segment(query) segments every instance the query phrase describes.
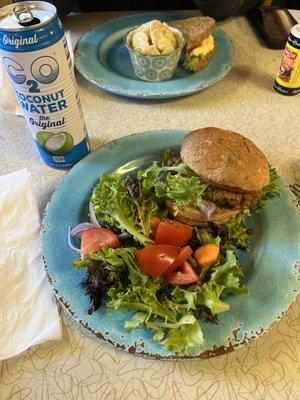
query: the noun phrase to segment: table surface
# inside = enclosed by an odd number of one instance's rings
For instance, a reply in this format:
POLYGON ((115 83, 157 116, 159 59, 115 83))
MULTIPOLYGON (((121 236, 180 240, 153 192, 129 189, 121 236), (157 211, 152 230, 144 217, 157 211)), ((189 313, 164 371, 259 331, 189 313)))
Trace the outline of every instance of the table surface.
MULTIPOLYGON (((63 339, 33 347, 18 356, 1 363, 0 390, 0 399, 68 399, 123 399, 172 399, 257 400, 270 399, 295 400, 300 398, 300 320, 299 316, 300 302, 298 298, 281 320, 259 339, 240 349, 222 356, 201 361, 177 362, 149 360, 120 351, 95 338, 64 313, 63 339)), ((210 89, 188 97, 167 101, 146 101, 127 99, 106 93, 92 86, 81 77, 77 76, 84 113, 93 149, 108 141, 133 133, 156 129, 180 128, 191 129, 208 126, 216 126, 237 131, 252 139, 264 152, 272 164, 287 183, 300 182, 300 96, 288 97, 277 94, 271 87, 280 63, 281 51, 267 49, 254 33, 246 18, 239 16, 218 24, 232 38, 236 51, 234 66, 227 76, 210 89)), ((0 111, 0 173, 5 174, 25 167, 31 171, 41 212, 62 175, 67 172, 48 168, 42 161, 28 132, 23 119, 0 111)), ((82 33, 121 13, 70 14, 63 23, 71 32, 74 45, 82 33)))

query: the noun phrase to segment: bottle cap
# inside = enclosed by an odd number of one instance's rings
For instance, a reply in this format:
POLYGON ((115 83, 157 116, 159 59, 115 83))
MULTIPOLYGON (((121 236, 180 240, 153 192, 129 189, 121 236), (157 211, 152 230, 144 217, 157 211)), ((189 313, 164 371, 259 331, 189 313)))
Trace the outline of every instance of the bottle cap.
POLYGON ((300 24, 297 24, 293 26, 291 30, 291 34, 295 37, 299 39, 300 39, 300 24))

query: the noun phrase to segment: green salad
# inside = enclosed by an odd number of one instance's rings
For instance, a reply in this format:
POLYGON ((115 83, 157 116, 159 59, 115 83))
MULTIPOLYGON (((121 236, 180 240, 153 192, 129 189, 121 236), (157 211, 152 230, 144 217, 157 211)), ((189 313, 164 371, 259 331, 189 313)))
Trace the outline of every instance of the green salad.
POLYGON ((226 298, 230 295, 250 295, 243 281, 244 274, 236 254, 236 248, 247 250, 252 231, 247 228, 246 220, 251 213, 258 212, 265 207, 267 200, 281 193, 276 183, 277 175, 274 169, 270 169, 270 183, 263 190, 257 203, 249 207, 244 207, 224 224, 216 224, 209 221, 216 210, 216 204, 207 200, 208 186, 175 154, 166 149, 161 163, 154 161, 152 165, 133 176, 102 175, 93 189, 90 201, 90 221, 82 223, 69 230, 69 244, 76 251, 80 252, 80 257, 74 261, 73 265, 75 269, 86 268, 86 274, 82 284, 91 301, 91 306, 87 313, 101 312, 101 304, 114 309, 133 310, 133 316, 123 325, 126 331, 143 328, 153 331, 153 340, 160 342, 165 349, 178 354, 188 353, 194 347, 200 347, 205 341, 201 327, 203 323, 218 323, 219 314, 231 311, 226 298), (200 226, 192 226, 176 219, 186 207, 201 211, 207 218, 207 223, 200 226), (80 240, 80 249, 76 248, 72 242, 76 235, 80 240))

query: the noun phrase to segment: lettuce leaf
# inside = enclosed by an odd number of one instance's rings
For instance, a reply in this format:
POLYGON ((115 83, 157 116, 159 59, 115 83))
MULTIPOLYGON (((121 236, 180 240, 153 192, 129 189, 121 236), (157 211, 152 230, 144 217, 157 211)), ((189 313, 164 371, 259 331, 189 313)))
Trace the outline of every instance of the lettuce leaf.
POLYGON ((269 185, 268 185, 263 189, 263 193, 262 197, 260 201, 256 206, 251 209, 251 211, 258 211, 266 207, 267 203, 268 200, 281 195, 281 190, 277 183, 276 182, 279 177, 276 170, 270 166, 269 168, 269 172, 270 180, 269 185))
POLYGON ((149 233, 148 221, 151 217, 147 218, 147 222, 145 225, 145 220, 146 216, 153 213, 153 208, 148 208, 144 205, 138 206, 126 189, 123 182, 119 176, 110 176, 102 175, 99 181, 94 187, 91 199, 96 215, 100 222, 105 225, 112 226, 122 231, 125 231, 132 235, 136 240, 143 244, 151 243, 152 242, 148 235, 149 233))
POLYGON ((194 318, 189 320, 189 323, 180 324, 179 328, 175 329, 170 329, 165 340, 163 342, 164 347, 169 350, 173 352, 180 353, 187 353, 188 350, 193 347, 197 347, 201 346, 204 342, 203 335, 201 328, 197 320, 194 318))
POLYGON ((128 331, 138 328, 146 327, 154 330, 155 332, 153 339, 161 342, 164 347, 169 350, 176 353, 186 353, 193 347, 199 347, 204 343, 203 334, 199 323, 193 315, 189 313, 184 314, 176 323, 170 323, 153 321, 148 321, 149 319, 145 312, 136 312, 131 319, 127 320, 124 327, 128 331))
POLYGON ((228 235, 229 243, 230 244, 242 249, 246 249, 249 245, 250 237, 249 231, 246 226, 246 219, 249 215, 249 211, 245 210, 244 212, 238 214, 234 217, 229 220, 226 225, 228 235))
POLYGON ((220 314, 220 313, 228 311, 230 309, 229 304, 225 302, 220 299, 221 295, 225 293, 224 292, 225 286, 217 284, 212 281, 210 281, 203 284, 200 290, 197 295, 197 305, 203 305, 207 307, 210 311, 212 315, 220 314))
POLYGON ((148 191, 143 190, 139 181, 136 177, 128 177, 124 181, 124 185, 127 191, 130 196, 136 207, 137 213, 137 217, 142 227, 143 231, 145 235, 149 236, 151 232, 151 222, 152 218, 160 213, 159 207, 152 196, 150 195, 148 191))
POLYGON ((89 258, 85 258, 81 257, 82 258, 75 259, 72 264, 72 266, 76 269, 86 268, 88 269, 92 268, 94 264, 93 263, 89 258))
POLYGON ((140 328, 145 326, 145 323, 148 317, 148 314, 145 312, 136 312, 133 316, 133 317, 125 321, 124 327, 126 331, 130 331, 134 329, 140 328))
POLYGON ((270 182, 263 190, 263 193, 261 199, 258 204, 250 209, 243 212, 230 219, 226 225, 228 233, 229 243, 237 247, 242 249, 246 249, 249 245, 250 235, 245 223, 247 216, 249 216, 251 212, 258 212, 266 207, 268 200, 281 195, 281 190, 277 183, 278 175, 275 169, 269 166, 270 182))
POLYGON ((171 294, 176 297, 178 302, 181 304, 186 304, 189 309, 197 310, 198 306, 203 306, 207 307, 210 311, 212 315, 215 315, 229 310, 229 305, 225 302, 220 299, 220 297, 225 287, 222 285, 215 284, 214 282, 209 281, 202 285, 198 285, 192 290, 188 290, 181 288, 178 285, 171 294))
POLYGON ((200 228, 196 226, 195 225, 194 229, 196 236, 199 241, 201 245, 210 244, 214 244, 219 247, 220 247, 221 238, 218 236, 213 236, 209 229, 205 228, 200 228))
POLYGON ((226 295, 232 293, 238 294, 239 293, 248 294, 248 291, 245 285, 241 285, 240 281, 244 276, 243 272, 240 265, 237 260, 235 253, 231 250, 227 250, 225 259, 223 263, 217 266, 212 267, 212 271, 210 281, 211 282, 219 286, 223 286, 222 295, 226 295))
POLYGON ((197 56, 193 56, 189 58, 186 58, 183 64, 184 68, 188 70, 193 72, 197 72, 199 69, 199 60, 201 57, 201 55, 197 56))
POLYGON ((112 288, 107 292, 110 299, 106 306, 117 309, 120 308, 145 312, 148 320, 153 317, 160 317, 164 319, 164 321, 176 322, 177 312, 176 306, 172 302, 167 299, 163 301, 159 301, 157 297, 157 292, 161 285, 161 281, 150 279, 143 285, 130 286, 120 290, 117 288, 112 288))
POLYGON ((101 251, 99 252, 89 254, 89 258, 93 260, 99 260, 109 265, 119 268, 127 268, 128 272, 128 277, 130 281, 133 285, 144 284, 149 280, 149 276, 141 272, 137 265, 135 261, 134 254, 135 248, 118 248, 114 249, 106 247, 103 247, 101 251))
POLYGON ((161 342, 163 346, 167 349, 177 353, 186 353, 191 347, 203 345, 203 335, 199 324, 195 317, 189 309, 178 304, 175 298, 171 300, 166 297, 162 298, 159 294, 164 285, 160 279, 150 279, 143 285, 130 286, 126 288, 120 288, 113 287, 107 292, 110 299, 106 306, 117 309, 124 308, 137 311, 130 319, 125 322, 124 328, 128 331, 139 328, 151 329, 154 333, 153 339, 161 342))
POLYGON ((201 202, 203 192, 204 192, 207 186, 196 176, 192 170, 188 168, 186 164, 182 163, 172 166, 159 166, 157 162, 153 162, 153 164, 145 170, 138 172, 138 178, 141 183, 143 189, 150 192, 153 195, 160 199, 167 197, 173 200, 174 204, 178 206, 183 205, 199 206, 201 202))
POLYGON ((200 182, 199 178, 195 176, 190 177, 182 175, 177 174, 173 175, 169 173, 166 176, 166 189, 165 196, 173 200, 176 206, 188 205, 192 206, 199 207, 202 199, 202 195, 206 187, 206 185, 200 182))

